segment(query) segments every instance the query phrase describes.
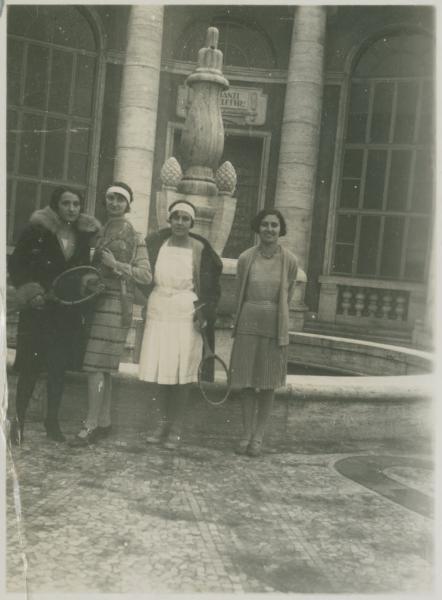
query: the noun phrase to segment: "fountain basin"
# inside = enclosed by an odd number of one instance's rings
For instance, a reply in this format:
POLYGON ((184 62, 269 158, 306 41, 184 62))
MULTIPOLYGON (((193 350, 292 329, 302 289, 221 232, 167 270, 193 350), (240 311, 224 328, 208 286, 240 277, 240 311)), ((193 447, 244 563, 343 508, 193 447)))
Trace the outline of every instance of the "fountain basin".
POLYGON ((298 364, 321 369, 325 372, 330 369, 335 373, 360 376, 386 376, 427 374, 432 372, 434 368, 434 358, 431 353, 404 347, 378 343, 350 338, 344 338, 297 332, 290 332, 289 361, 294 365, 298 364))
MULTIPOLYGON (((276 391, 278 395, 290 396, 294 399, 329 399, 363 401, 386 401, 414 399, 431 399, 435 391, 434 356, 430 353, 408 348, 360 340, 297 332, 291 332, 288 354, 288 372, 286 386, 276 391)), ((217 330, 217 351, 228 365, 232 342, 231 329, 217 330)))

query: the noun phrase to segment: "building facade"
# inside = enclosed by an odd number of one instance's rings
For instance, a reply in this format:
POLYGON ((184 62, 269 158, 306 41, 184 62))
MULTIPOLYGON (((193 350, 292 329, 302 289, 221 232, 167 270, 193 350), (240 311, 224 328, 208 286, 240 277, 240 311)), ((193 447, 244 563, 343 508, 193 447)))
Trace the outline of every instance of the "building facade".
POLYGON ((203 47, 208 26, 219 29, 219 47, 224 53, 224 73, 231 85, 220 99, 226 137, 221 161, 229 160, 237 170, 237 210, 223 256, 234 259, 255 240, 249 229, 250 218, 263 206, 277 206, 287 219, 289 232, 285 243, 296 253, 308 279, 297 303, 298 327, 311 332, 360 337, 408 345, 427 346, 432 316, 432 259, 434 212, 434 8, 430 6, 278 6, 249 5, 19 6, 8 7, 8 140, 7 243, 10 251, 33 210, 47 204, 51 190, 64 182, 83 192, 88 210, 103 217, 102 197, 107 186, 114 178, 125 179, 136 192, 132 220, 140 231, 148 232, 158 227, 154 197, 161 186, 160 169, 169 156, 179 157, 187 100, 186 77, 194 70, 199 48, 203 47))

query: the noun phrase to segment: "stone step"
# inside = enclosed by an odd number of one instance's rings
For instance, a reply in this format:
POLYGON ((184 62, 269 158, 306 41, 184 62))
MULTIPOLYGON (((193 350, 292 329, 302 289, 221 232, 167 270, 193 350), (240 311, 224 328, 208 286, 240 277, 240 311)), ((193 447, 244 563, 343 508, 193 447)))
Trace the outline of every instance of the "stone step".
POLYGON ((329 323, 326 324, 317 322, 305 322, 303 330, 306 333, 312 333, 331 336, 337 336, 345 338, 354 338, 362 340, 389 344, 409 347, 413 347, 411 335, 411 332, 407 332, 392 330, 385 328, 381 331, 365 331, 360 328, 348 326, 343 326, 342 324, 336 325, 329 323))

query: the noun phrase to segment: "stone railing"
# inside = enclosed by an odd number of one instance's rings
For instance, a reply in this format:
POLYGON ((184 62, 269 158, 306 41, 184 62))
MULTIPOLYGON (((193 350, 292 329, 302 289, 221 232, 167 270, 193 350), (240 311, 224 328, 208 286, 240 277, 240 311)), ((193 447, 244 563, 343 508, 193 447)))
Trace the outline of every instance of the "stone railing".
POLYGON ((353 316, 358 318, 363 317, 401 321, 407 321, 410 292, 398 290, 391 290, 387 289, 381 290, 370 287, 352 287, 345 285, 338 285, 338 291, 337 314, 349 317, 353 316))
POLYGON ((320 292, 319 307, 314 328, 316 330, 329 330, 339 335, 345 333, 347 329, 357 336, 357 332, 371 334, 386 341, 401 341, 396 336, 403 337, 405 343, 410 342, 417 320, 422 319, 426 309, 426 292, 425 285, 411 282, 397 282, 389 280, 371 280, 338 276, 321 276, 319 280, 321 285, 320 292))

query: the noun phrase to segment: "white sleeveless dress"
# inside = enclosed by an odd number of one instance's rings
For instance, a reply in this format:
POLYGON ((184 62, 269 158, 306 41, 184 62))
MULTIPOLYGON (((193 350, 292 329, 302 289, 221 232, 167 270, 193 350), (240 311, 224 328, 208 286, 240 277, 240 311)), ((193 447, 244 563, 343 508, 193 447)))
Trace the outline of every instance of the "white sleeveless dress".
POLYGON ((160 249, 155 268, 154 288, 149 297, 139 365, 139 379, 162 384, 185 384, 197 381, 198 366, 202 356, 202 341, 201 336, 194 326, 194 301, 198 299, 194 291, 192 249, 170 246, 167 240, 160 249))

